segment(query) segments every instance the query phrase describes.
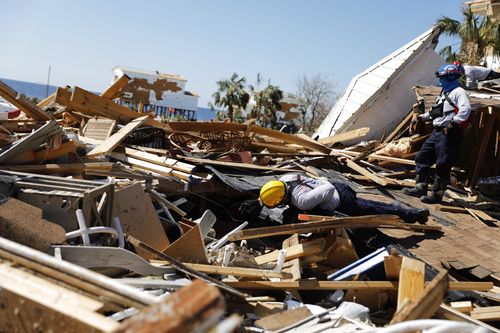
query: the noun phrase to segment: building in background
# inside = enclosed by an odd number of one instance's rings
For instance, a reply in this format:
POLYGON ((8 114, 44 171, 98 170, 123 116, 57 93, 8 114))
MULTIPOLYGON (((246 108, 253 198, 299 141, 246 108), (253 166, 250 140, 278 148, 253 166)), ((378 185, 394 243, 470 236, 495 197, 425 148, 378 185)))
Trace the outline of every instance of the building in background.
POLYGON ((185 89, 187 81, 182 75, 163 73, 156 71, 139 70, 121 66, 117 66, 113 68, 113 82, 119 79, 122 75, 126 74, 130 79, 129 84, 122 89, 122 95, 119 99, 119 103, 136 110, 141 110, 146 113, 153 112, 157 118, 166 118, 190 120, 196 120, 196 114, 199 96, 185 89))

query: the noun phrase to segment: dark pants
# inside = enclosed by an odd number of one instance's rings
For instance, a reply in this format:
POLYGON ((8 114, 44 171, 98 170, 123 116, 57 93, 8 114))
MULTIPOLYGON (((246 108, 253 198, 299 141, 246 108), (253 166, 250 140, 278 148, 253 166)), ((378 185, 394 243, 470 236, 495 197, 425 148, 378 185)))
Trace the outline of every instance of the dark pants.
POLYGON ((434 129, 430 137, 425 141, 417 155, 415 160, 416 164, 416 173, 420 182, 429 182, 430 168, 435 162, 436 166, 436 182, 445 185, 450 183, 450 173, 452 165, 456 160, 459 153, 459 148, 462 137, 462 131, 459 127, 449 129, 448 133, 444 134, 443 130, 434 129))
POLYGON ((391 204, 360 198, 358 198, 355 191, 347 185, 339 182, 332 183, 336 187, 339 194, 340 203, 336 210, 339 212, 352 216, 387 214, 391 214, 399 216, 405 221, 413 219, 417 213, 415 209, 401 205, 392 203, 391 204))
POLYGON ((495 71, 491 70, 487 77, 483 80, 490 80, 499 79, 500 77, 500 73, 499 73, 495 71))

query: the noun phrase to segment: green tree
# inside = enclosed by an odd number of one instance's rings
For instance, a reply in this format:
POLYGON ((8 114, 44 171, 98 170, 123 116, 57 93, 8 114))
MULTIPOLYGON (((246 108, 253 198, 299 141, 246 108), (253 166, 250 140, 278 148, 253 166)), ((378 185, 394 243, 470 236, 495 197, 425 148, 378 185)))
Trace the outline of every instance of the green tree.
POLYGON ((485 56, 489 54, 496 56, 500 56, 500 24, 491 20, 489 17, 479 17, 474 15, 469 7, 465 7, 461 10, 463 18, 461 22, 444 16, 437 20, 436 25, 441 28, 443 33, 447 35, 460 38, 460 46, 458 53, 453 51, 452 46, 447 46, 440 50, 440 55, 444 57, 447 62, 451 62, 456 60, 460 60, 471 65, 478 65, 485 56))
POLYGON ((241 121, 242 117, 241 114, 242 110, 246 108, 250 96, 245 89, 246 78, 242 77, 239 77, 237 73, 235 73, 228 79, 220 80, 216 82, 218 87, 217 91, 212 96, 214 99, 214 103, 209 105, 213 111, 215 106, 220 107, 227 108, 227 118, 229 118, 231 122, 236 121, 241 121))
POLYGON ((276 111, 280 110, 281 106, 280 102, 283 97, 283 91, 277 86, 271 85, 269 81, 265 89, 259 90, 262 80, 262 76, 257 73, 256 87, 249 85, 250 92, 253 97, 255 104, 251 111, 250 116, 259 120, 259 121, 262 126, 274 128, 276 125, 277 118, 276 111))

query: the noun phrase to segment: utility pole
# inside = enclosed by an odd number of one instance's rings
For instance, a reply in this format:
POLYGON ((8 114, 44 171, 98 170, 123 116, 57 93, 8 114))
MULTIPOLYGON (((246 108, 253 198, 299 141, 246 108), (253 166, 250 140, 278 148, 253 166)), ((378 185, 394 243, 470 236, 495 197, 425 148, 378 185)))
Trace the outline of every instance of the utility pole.
POLYGON ((46 89, 46 97, 48 97, 49 93, 50 76, 51 74, 51 67, 49 64, 48 75, 46 89))

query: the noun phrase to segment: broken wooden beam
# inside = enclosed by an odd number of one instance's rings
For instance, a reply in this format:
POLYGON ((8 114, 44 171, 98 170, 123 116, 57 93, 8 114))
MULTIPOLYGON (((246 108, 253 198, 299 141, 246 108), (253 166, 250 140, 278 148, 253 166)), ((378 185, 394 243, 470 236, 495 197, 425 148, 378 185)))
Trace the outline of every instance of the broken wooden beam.
POLYGON ((192 284, 182 288, 168 297, 160 303, 143 310, 143 311, 124 321, 121 327, 113 333, 164 333, 187 332, 204 332, 209 328, 219 322, 225 311, 225 305, 224 298, 216 287, 208 285, 200 280, 194 280, 192 284))
POLYGON ((52 117, 47 113, 41 109, 35 104, 28 100, 23 98, 13 89, 2 81, 0 79, 0 94, 6 101, 15 106, 20 110, 24 112, 27 116, 35 120, 50 120, 52 117))
POLYGON ((333 135, 328 137, 322 138, 318 140, 318 143, 325 145, 332 145, 343 141, 347 141, 358 138, 364 137, 369 132, 370 128, 368 127, 363 127, 358 129, 357 129, 346 132, 333 135))
POLYGON ((130 79, 126 74, 124 74, 118 79, 109 86, 106 90, 102 92, 100 96, 108 100, 111 100, 120 97, 120 92, 128 83, 130 79))

